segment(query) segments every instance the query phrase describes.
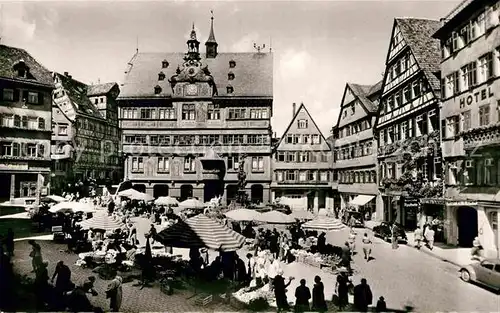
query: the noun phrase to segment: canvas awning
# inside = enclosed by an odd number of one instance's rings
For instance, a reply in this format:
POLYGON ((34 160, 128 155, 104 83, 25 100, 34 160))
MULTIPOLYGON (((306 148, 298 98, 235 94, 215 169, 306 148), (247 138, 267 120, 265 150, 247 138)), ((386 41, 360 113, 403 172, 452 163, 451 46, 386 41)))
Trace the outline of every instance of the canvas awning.
POLYGON ((375 198, 375 196, 369 195, 357 195, 353 200, 349 202, 351 205, 362 206, 366 204, 370 201, 375 198))

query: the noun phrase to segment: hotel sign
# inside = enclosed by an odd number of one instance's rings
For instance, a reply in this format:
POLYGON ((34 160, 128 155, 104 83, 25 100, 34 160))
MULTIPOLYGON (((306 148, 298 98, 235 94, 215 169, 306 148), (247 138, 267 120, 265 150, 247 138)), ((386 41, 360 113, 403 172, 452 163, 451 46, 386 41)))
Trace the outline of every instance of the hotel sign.
POLYGON ((460 106, 461 109, 471 105, 475 104, 493 97, 494 93, 491 88, 492 87, 488 87, 483 89, 474 92, 474 91, 464 96, 459 100, 460 106))

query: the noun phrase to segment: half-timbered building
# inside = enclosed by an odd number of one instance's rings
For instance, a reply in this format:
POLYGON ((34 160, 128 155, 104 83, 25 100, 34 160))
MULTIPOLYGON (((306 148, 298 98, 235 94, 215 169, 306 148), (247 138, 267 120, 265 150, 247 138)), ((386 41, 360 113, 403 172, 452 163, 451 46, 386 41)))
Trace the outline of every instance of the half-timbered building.
POLYGON ((315 211, 322 208, 333 209, 330 170, 331 149, 325 138, 303 103, 297 108, 293 102, 293 113, 291 122, 277 144, 274 151, 273 164, 273 171, 274 177, 271 187, 272 199, 284 197, 301 199, 302 208, 315 211))
POLYGON ((440 58, 439 42, 431 37, 440 25, 439 21, 411 18, 397 18, 394 22, 387 58, 380 103, 376 125, 378 168, 380 197, 376 204, 383 208, 377 211, 384 212, 384 220, 398 222, 410 228, 416 227, 420 205, 419 198, 431 198, 442 195, 441 176, 439 104, 440 82, 438 71, 440 58))
POLYGON ((334 184, 340 195, 340 210, 353 209, 363 213, 370 220, 376 209, 376 197, 378 193, 376 169, 376 151, 373 136, 373 127, 376 120, 382 81, 374 85, 362 85, 351 83, 347 83, 344 91, 337 123, 333 129, 333 139, 334 161, 332 165, 334 172, 334 184))

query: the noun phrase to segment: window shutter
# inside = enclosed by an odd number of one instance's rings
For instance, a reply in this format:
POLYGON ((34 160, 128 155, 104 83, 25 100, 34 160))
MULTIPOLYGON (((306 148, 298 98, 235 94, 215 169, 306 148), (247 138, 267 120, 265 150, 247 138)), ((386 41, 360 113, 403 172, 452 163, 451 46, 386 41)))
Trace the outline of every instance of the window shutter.
POLYGON ((41 91, 40 93, 39 91, 38 96, 39 105, 43 105, 44 103, 44 99, 43 95, 44 95, 41 91))
POLYGON ((18 89, 14 89, 14 96, 13 98, 14 102, 19 102, 20 94, 20 90, 18 89))

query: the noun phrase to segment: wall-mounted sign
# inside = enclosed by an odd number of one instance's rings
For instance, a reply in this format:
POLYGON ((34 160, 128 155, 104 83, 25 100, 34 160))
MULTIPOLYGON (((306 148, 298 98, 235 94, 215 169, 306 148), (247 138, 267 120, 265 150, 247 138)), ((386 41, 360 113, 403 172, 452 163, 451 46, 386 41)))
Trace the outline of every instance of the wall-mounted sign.
POLYGON ((475 104, 488 99, 494 96, 494 92, 492 91, 491 87, 489 87, 476 91, 472 91, 472 92, 468 94, 463 96, 459 101, 460 105, 460 108, 464 108, 466 105, 469 106, 473 104, 475 104))
POLYGON ((14 164, 0 164, 0 169, 20 170, 28 170, 28 164, 18 164, 12 163, 14 164))

